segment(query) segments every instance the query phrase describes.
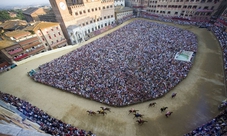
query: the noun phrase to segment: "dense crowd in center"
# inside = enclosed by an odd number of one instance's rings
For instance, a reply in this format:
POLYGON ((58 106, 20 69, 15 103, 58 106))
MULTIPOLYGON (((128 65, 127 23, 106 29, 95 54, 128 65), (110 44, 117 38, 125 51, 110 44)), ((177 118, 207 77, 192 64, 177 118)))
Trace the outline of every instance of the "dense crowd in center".
POLYGON ((39 70, 34 74, 33 79, 38 82, 42 83, 64 90, 80 95, 87 98, 111 105, 122 106, 140 102, 156 98, 162 96, 174 87, 186 77, 192 65, 191 62, 178 61, 174 59, 175 54, 184 50, 195 52, 197 51, 197 38, 193 33, 176 27, 143 20, 137 20, 117 30, 82 47, 48 63, 39 66, 39 70))

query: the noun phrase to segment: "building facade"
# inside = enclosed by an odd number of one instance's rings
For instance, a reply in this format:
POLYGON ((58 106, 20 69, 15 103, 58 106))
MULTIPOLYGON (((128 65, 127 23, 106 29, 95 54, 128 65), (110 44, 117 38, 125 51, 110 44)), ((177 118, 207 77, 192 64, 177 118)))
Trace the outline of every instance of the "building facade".
POLYGON ((132 16, 133 14, 133 9, 128 7, 120 6, 116 6, 115 9, 115 19, 118 20, 128 16, 132 16))
POLYGON ((90 33, 97 30, 102 29, 111 25, 115 21, 114 14, 114 1, 112 0, 76 0, 49 0, 56 17, 56 19, 60 24, 63 32, 69 44, 76 44, 84 41, 84 38, 90 33))
POLYGON ((59 23, 49 22, 37 22, 33 24, 32 24, 23 30, 29 31, 36 34, 44 46, 46 50, 50 50, 66 46, 68 46, 66 38, 65 38, 60 26, 59 23))
POLYGON ((44 9, 42 8, 30 8, 28 9, 24 11, 23 10, 23 15, 24 15, 27 22, 29 22, 40 21, 39 16, 40 15, 45 15, 46 13, 44 9))
POLYGON ((221 4, 222 0, 147 0, 149 1, 143 0, 127 0, 126 3, 137 10, 138 11, 140 10, 145 11, 151 14, 154 14, 162 16, 167 16, 174 17, 185 18, 193 20, 209 20, 213 14, 217 11, 220 4, 221 4))
POLYGON ((9 63, 15 61, 20 61, 27 58, 45 51, 46 50, 44 46, 37 36, 36 34, 32 34, 29 32, 22 30, 16 30, 18 31, 6 32, 4 35, 6 38, 0 42, 4 43, 4 46, 1 46, 1 52, 2 56, 5 56, 4 60, 8 60, 9 63))
POLYGON ((116 7, 117 6, 121 6, 125 7, 125 0, 114 0, 114 6, 116 7))

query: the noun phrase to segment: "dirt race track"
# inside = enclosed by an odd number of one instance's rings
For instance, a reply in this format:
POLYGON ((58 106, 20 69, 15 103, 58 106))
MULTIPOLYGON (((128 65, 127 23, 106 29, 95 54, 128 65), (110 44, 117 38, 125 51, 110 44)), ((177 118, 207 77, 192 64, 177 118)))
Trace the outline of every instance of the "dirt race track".
MULTIPOLYGON (((182 26, 174 25, 189 30, 196 34, 198 38, 198 49, 193 66, 187 78, 183 81, 168 94, 161 98, 156 100, 155 101, 157 106, 148 108, 148 104, 152 101, 120 108, 115 107, 111 107, 111 111, 105 116, 99 115, 93 116, 89 116, 86 111, 91 110, 97 111, 102 106, 107 106, 90 100, 41 84, 35 82, 27 76, 27 72, 38 67, 40 65, 75 49, 79 46, 67 49, 22 63, 17 67, 0 75, 0 91, 11 94, 29 102, 33 105, 38 107, 54 117, 79 128, 94 132, 98 136, 180 136, 201 125, 210 120, 219 113, 217 107, 226 96, 226 92, 224 82, 224 76, 222 52, 218 42, 211 32, 204 29, 191 26, 182 26), (149 121, 140 127, 136 122, 136 119, 133 119, 133 115, 128 115, 128 110, 132 108, 138 109, 141 114, 144 114, 144 119, 149 121), (174 112, 173 113, 170 118, 166 118, 164 114, 160 112, 160 107, 167 106, 169 110, 174 112), (175 99, 171 99, 171 93, 176 91, 177 95, 175 99)), ((118 28, 130 22, 130 20, 120 26, 90 40, 82 44, 83 45, 118 28)))

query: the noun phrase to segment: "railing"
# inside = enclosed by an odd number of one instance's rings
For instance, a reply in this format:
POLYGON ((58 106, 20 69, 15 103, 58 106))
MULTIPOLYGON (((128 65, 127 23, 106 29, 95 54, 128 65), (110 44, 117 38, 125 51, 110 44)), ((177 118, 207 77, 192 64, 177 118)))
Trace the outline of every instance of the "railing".
POLYGON ((13 59, 16 61, 18 61, 28 56, 28 54, 25 54, 16 58, 13 59))
POLYGON ((63 43, 67 41, 66 40, 65 38, 64 40, 62 40, 51 45, 51 47, 55 47, 55 46, 63 43))
POLYGON ((29 52, 28 51, 28 55, 32 55, 46 48, 43 46, 40 47, 35 49, 29 52))
POLYGON ((31 43, 24 46, 22 47, 25 49, 32 48, 30 47, 36 46, 40 44, 42 44, 38 41, 31 43))

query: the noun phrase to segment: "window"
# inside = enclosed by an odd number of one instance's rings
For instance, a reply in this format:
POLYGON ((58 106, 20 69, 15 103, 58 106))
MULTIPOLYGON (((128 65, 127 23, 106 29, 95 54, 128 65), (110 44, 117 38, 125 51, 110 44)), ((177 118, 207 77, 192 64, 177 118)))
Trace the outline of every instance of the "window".
POLYGON ((90 9, 88 9, 88 12, 90 12, 90 9))
POLYGON ((83 9, 83 13, 86 13, 85 9, 84 11, 83 9))
POLYGON ((172 12, 168 11, 167 14, 170 14, 172 12))
POLYGON ((51 39, 51 36, 49 34, 49 39, 51 39))
POLYGON ((58 32, 59 35, 62 35, 60 34, 62 33, 58 32))
POLYGON ((175 12, 175 15, 179 14, 177 13, 179 12, 175 12))
POLYGON ((81 14, 82 14, 82 11, 78 12, 81 14))
POLYGON ((206 6, 205 5, 204 10, 206 10, 210 7, 206 6))
POLYGON ((92 7, 92 12, 94 12, 94 9, 92 7))
POLYGON ((54 34, 54 37, 56 37, 56 34, 54 34))
POLYGON ((103 6, 103 9, 105 9, 105 6, 103 6))

